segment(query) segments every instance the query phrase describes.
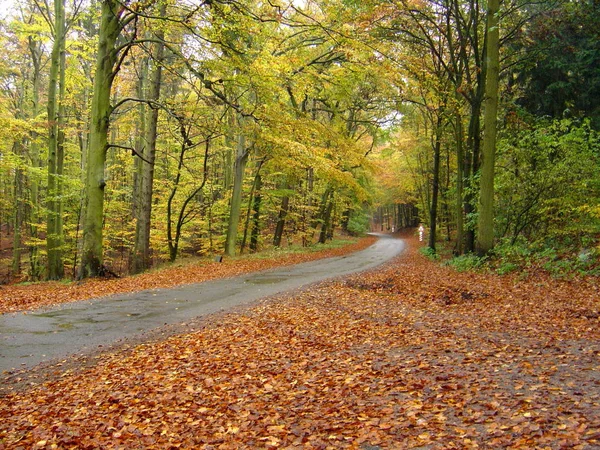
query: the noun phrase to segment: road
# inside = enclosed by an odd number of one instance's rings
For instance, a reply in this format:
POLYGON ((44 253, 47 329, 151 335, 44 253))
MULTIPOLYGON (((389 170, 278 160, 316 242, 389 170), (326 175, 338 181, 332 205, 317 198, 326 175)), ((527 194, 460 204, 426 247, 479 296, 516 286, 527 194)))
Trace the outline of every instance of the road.
POLYGON ((13 313, 0 315, 0 374, 29 369, 41 363, 56 361, 74 354, 84 354, 165 325, 185 322, 193 318, 221 311, 328 279, 373 269, 401 253, 404 248, 404 241, 380 234, 380 238, 368 249, 340 257, 331 258, 229 278, 165 289, 156 289, 65 304, 49 309, 25 313, 13 313))

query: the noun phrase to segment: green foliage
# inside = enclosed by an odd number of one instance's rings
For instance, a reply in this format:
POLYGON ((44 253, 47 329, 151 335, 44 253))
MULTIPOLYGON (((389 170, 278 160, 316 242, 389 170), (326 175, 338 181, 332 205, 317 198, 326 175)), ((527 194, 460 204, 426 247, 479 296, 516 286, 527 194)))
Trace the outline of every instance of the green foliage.
POLYGON ((435 260, 439 260, 440 258, 439 254, 433 249, 429 247, 420 247, 419 252, 430 259, 435 260))
POLYGON ((353 211, 350 216, 347 227, 348 232, 354 235, 359 236, 364 234, 368 231, 369 227, 369 217, 364 211, 360 210, 361 211, 353 211))
POLYGON ((597 73, 600 62, 600 48, 598 34, 600 23, 600 5, 596 2, 578 1, 580 2, 558 2, 556 7, 540 15, 532 22, 527 31, 528 39, 523 40, 523 49, 514 53, 525 51, 531 62, 522 69, 520 77, 524 87, 519 102, 532 113, 540 116, 546 115, 556 118, 584 115, 591 118, 596 129, 600 128, 600 78, 597 73))
POLYGON ((460 272, 470 271, 481 268, 483 266, 487 259, 486 257, 479 257, 471 253, 467 253, 469 254, 460 255, 449 260, 444 263, 457 271, 460 272))
POLYGON ((538 243, 531 243, 521 237, 514 242, 507 239, 502 240, 494 249, 493 256, 490 261, 490 265, 498 274, 503 275, 511 272, 520 271, 526 273, 536 270, 543 270, 555 277, 562 278, 574 275, 600 275, 600 255, 597 249, 584 249, 578 253, 566 252, 559 252, 556 246, 548 246, 538 243))
POLYGON ((598 152, 600 141, 598 134, 586 123, 565 119, 555 121, 539 120, 530 125, 518 119, 506 131, 499 143, 498 165, 496 183, 497 212, 496 221, 499 237, 508 238, 513 246, 521 236, 538 246, 566 246, 577 252, 585 243, 595 242, 600 230, 600 180, 597 175, 600 171, 600 160, 598 152))

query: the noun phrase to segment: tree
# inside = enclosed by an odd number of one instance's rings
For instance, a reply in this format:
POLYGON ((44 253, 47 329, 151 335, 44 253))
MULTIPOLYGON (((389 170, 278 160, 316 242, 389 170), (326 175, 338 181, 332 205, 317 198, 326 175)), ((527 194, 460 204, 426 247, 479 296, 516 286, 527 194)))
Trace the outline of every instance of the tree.
POLYGON ((522 38, 513 44, 511 50, 516 53, 523 55, 522 60, 513 70, 516 100, 517 104, 536 116, 548 116, 558 119, 564 117, 590 117, 595 129, 600 129, 600 79, 597 68, 600 64, 600 40, 598 36, 598 30, 600 26, 600 4, 596 1, 563 1, 549 3, 545 8, 531 7, 531 13, 534 17, 522 33, 522 38))
MULTIPOLYGON (((133 273, 139 273, 150 267, 150 237, 155 158, 156 152, 158 119, 159 109, 156 105, 160 101, 160 96, 165 46, 164 41, 165 35, 163 27, 159 26, 158 30, 155 34, 153 61, 153 70, 150 82, 150 91, 147 99, 151 106, 148 119, 144 121, 147 128, 145 132, 146 137, 141 174, 141 179, 137 212, 136 232, 133 259, 133 273)), ((159 8, 159 17, 164 18, 166 14, 166 4, 162 2, 159 8)))
POLYGON ((499 78, 499 52, 500 48, 499 35, 499 0, 488 0, 487 23, 487 35, 486 58, 487 74, 485 86, 484 133, 480 182, 478 232, 477 237, 477 253, 481 256, 485 255, 493 248, 494 238, 494 215, 493 211, 494 191, 494 172, 496 145, 499 78))
POLYGON ((48 196, 47 203, 48 211, 46 236, 48 259, 48 279, 55 280, 64 277, 64 267, 62 255, 63 235, 62 212, 62 181, 64 153, 64 111, 63 100, 65 89, 65 41, 66 37, 65 6, 64 0, 54 0, 54 39, 50 61, 50 69, 47 110, 49 123, 48 148, 48 196))
POLYGON ((111 87, 130 46, 129 42, 119 46, 117 43, 123 29, 138 17, 133 13, 129 13, 117 0, 103 0, 101 4, 101 19, 98 37, 98 46, 91 108, 90 127, 85 188, 85 198, 86 202, 83 235, 83 252, 79 277, 92 277, 101 275, 105 269, 103 265, 103 232, 104 192, 106 184, 104 171, 108 146, 108 132, 112 110, 111 103, 111 87))

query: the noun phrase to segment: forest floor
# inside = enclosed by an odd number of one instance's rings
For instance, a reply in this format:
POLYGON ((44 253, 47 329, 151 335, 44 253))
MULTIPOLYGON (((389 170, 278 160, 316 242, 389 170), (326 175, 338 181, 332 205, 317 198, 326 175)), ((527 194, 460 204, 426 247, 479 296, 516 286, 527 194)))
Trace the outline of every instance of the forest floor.
POLYGON ((577 449, 600 448, 600 288, 597 279, 556 280, 541 274, 526 278, 457 272, 425 258, 418 251, 419 243, 409 236, 407 250, 394 261, 374 271, 316 285, 302 291, 261 301, 252 306, 199 322, 195 330, 97 356, 92 365, 68 368, 46 383, 3 395, 0 399, 0 448, 158 448, 253 449, 259 448, 358 449, 407 448, 437 449, 468 448, 577 449))

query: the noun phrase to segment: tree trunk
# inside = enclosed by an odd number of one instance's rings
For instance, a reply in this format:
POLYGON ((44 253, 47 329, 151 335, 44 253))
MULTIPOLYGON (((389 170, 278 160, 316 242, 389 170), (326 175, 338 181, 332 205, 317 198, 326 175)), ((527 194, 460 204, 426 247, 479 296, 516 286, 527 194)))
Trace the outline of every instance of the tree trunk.
MULTIPOLYGON (((13 220, 13 251, 11 269, 11 273, 14 278, 21 273, 22 247, 22 229, 24 212, 23 189, 23 170, 19 167, 15 168, 14 183, 14 203, 15 201, 13 220)), ((12 147, 20 153, 22 149, 20 144, 16 143, 12 147)))
POLYGON ((51 56, 47 107, 49 126, 48 149, 48 199, 47 204, 48 210, 46 239, 48 260, 48 279, 53 280, 61 279, 64 275, 64 267, 62 253, 63 235, 62 230, 61 203, 61 179, 64 154, 64 135, 62 130, 63 120, 62 94, 64 93, 64 55, 65 23, 64 0, 55 0, 55 16, 54 41, 51 56))
POLYGON ((334 203, 334 197, 333 193, 329 197, 329 199, 324 212, 323 220, 321 230, 319 237, 319 243, 323 244, 332 237, 332 226, 333 220, 332 215, 334 203))
POLYGON ((303 210, 302 221, 301 228, 302 226, 302 246, 307 247, 311 242, 312 238, 312 234, 307 229, 307 225, 311 222, 313 214, 313 202, 314 180, 314 168, 310 167, 307 168, 306 183, 305 195, 304 202, 305 206, 303 210))
POLYGON ((480 180, 480 188, 477 245, 477 253, 481 256, 485 255, 493 248, 494 234, 493 219, 494 173, 497 125, 498 90, 499 78, 499 0, 489 0, 487 15, 487 34, 486 57, 487 69, 485 87, 484 134, 483 141, 482 162, 480 180))
POLYGON ((437 228, 437 214, 438 204, 440 172, 441 146, 442 118, 440 113, 437 119, 436 129, 435 133, 434 154, 432 182, 432 192, 429 217, 429 227, 430 225, 428 245, 431 250, 435 251, 437 228))
POLYGON ((99 41, 97 54, 91 110, 90 131, 85 190, 86 203, 83 234, 83 252, 79 278, 99 276, 102 272, 103 266, 103 224, 105 177, 104 173, 107 148, 107 135, 109 126, 111 110, 110 99, 112 84, 116 74, 115 69, 118 54, 115 48, 116 42, 121 30, 120 16, 123 10, 119 2, 115 0, 103 0, 102 5, 102 15, 99 32, 99 41))
MULTIPOLYGON (((142 196, 141 192, 142 188, 143 168, 144 161, 138 157, 134 161, 133 188, 132 199, 132 219, 136 220, 139 216, 140 205, 142 196)), ((145 147, 146 119, 146 112, 147 104, 140 102, 137 107, 137 114, 138 118, 135 130, 136 139, 135 144, 135 150, 138 155, 143 155, 145 147)), ((146 98, 147 90, 149 58, 145 57, 141 59, 136 89, 138 98, 142 99, 146 98)))
POLYGON ((285 226, 286 217, 289 209, 289 196, 287 195, 282 198, 282 201, 277 222, 276 227, 274 234, 273 245, 276 247, 280 247, 283 234, 285 226))
POLYGON ((240 133, 238 137, 236 156, 234 167, 233 189, 231 198, 230 211, 225 246, 225 254, 229 256, 234 256, 236 251, 238 228, 240 218, 244 175, 249 153, 246 147, 246 139, 240 126, 240 133))
POLYGON ((240 246, 240 253, 243 253, 245 249, 250 222, 250 218, 254 209, 254 216, 258 215, 256 218, 255 226, 258 224, 259 210, 261 200, 260 195, 260 190, 262 186, 262 181, 260 171, 265 160, 263 159, 258 162, 253 184, 249 197, 247 210, 244 228, 244 232, 241 245, 240 246), (256 201, 255 195, 258 195, 258 204, 256 201))
POLYGON ((257 252, 259 244, 260 228, 260 212, 262 200, 262 177, 259 176, 257 182, 256 193, 254 199, 254 206, 253 223, 250 242, 250 247, 249 247, 252 252, 257 252))
MULTIPOLYGON (((150 236, 154 171, 157 136, 157 128, 159 111, 156 106, 149 109, 149 116, 147 121, 146 146, 144 153, 144 164, 142 165, 141 194, 139 205, 136 229, 133 263, 133 273, 139 273, 150 267, 150 236)), ((155 44, 155 54, 153 58, 154 70, 150 84, 149 100, 153 102, 159 102, 162 76, 162 66, 164 58, 164 32, 160 26, 155 38, 160 42, 155 44)), ((164 18, 166 12, 165 3, 161 3, 159 15, 164 18)))
POLYGON ((464 195, 463 191, 464 161, 463 134, 463 127, 462 118, 458 113, 456 116, 456 142, 457 164, 456 189, 456 223, 457 229, 456 240, 456 244, 454 252, 457 256, 463 254, 464 232, 463 199, 464 195))
MULTIPOLYGON (((30 246, 30 275, 33 280, 38 280, 42 278, 42 268, 40 262, 39 241, 39 226, 42 220, 41 216, 40 193, 40 179, 35 173, 30 178, 31 205, 30 230, 30 237, 33 242, 30 246)), ((39 111, 40 81, 41 75, 40 69, 42 53, 41 42, 36 40, 31 35, 29 38, 29 47, 34 70, 32 82, 32 119, 37 122, 39 111)), ((41 170, 42 164, 38 142, 38 134, 34 129, 30 133, 30 157, 32 167, 41 170)))
MULTIPOLYGON (((476 197, 473 192, 474 175, 477 171, 480 151, 480 138, 481 126, 480 121, 481 107, 478 100, 472 107, 471 112, 471 116, 469 126, 469 134, 467 147, 469 151, 465 152, 464 165, 465 174, 464 178, 469 184, 469 188, 464 198, 464 211, 468 221, 471 215, 475 210, 474 204, 476 197)), ((475 230, 472 224, 468 223, 465 232, 465 252, 470 253, 474 251, 475 245, 475 230)))

